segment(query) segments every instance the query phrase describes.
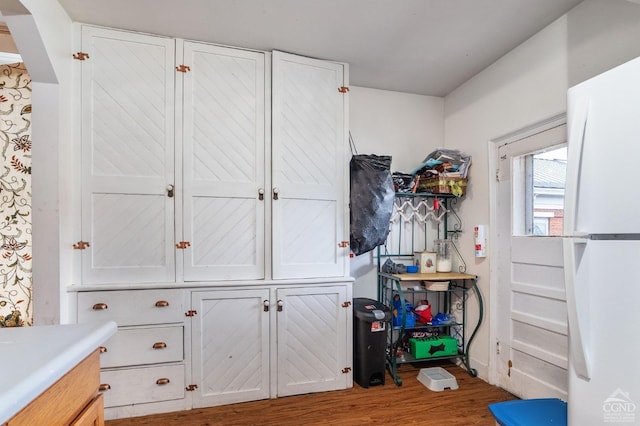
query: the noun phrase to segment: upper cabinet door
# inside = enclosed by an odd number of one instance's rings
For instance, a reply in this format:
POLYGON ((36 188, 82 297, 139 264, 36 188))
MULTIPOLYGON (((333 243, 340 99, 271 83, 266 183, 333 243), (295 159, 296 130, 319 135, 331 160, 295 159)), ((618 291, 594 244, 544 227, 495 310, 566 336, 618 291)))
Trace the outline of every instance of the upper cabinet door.
POLYGON ((347 131, 346 114, 347 95, 338 89, 346 85, 345 65, 302 57, 273 51, 272 103, 272 152, 273 278, 335 277, 344 276, 349 249, 340 247, 341 241, 348 240, 348 233, 345 228, 346 203, 345 198, 347 157, 346 152, 347 131))
POLYGON ((82 252, 82 283, 151 282, 175 281, 174 212, 174 198, 169 198, 167 188, 174 183, 174 60, 175 42, 171 39, 84 26, 82 30, 82 50, 90 55, 82 64, 82 240, 90 244, 82 252))
POLYGON ((183 154, 184 196, 183 205, 184 237, 191 245, 184 250, 184 281, 235 279, 264 279, 265 192, 270 192, 265 187, 265 57, 262 53, 189 42, 184 42, 184 64, 191 68, 183 77, 183 154))

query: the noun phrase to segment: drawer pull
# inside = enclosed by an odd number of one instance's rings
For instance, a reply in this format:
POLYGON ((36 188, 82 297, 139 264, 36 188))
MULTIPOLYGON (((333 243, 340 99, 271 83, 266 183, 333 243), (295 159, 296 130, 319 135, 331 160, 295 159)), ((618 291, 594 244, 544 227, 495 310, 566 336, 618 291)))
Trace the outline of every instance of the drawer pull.
POLYGON ((94 304, 92 308, 94 310, 104 310, 108 309, 108 305, 104 303, 96 303, 98 304, 94 304))
POLYGON ((160 300, 161 301, 157 301, 155 304, 156 307, 165 307, 169 306, 169 302, 168 301, 160 300))
POLYGON ((164 342, 157 342, 153 344, 153 348, 156 349, 162 349, 167 347, 167 344, 164 342))
POLYGON ((99 349, 99 353, 104 353, 108 351, 107 349, 108 348, 104 346, 100 346, 99 349))
POLYGON ((167 378, 161 378, 156 381, 157 386, 158 385, 165 385, 170 383, 170 380, 167 378))
POLYGON ((100 384, 99 387, 99 391, 103 392, 111 389, 111 386, 108 384, 100 384))

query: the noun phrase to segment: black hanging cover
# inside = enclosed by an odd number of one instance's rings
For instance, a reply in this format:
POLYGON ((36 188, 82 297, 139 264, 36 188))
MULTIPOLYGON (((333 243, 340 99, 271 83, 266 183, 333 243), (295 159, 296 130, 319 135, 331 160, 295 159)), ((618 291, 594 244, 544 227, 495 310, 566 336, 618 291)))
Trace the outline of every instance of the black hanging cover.
POLYGON ((392 177, 390 172, 391 162, 391 156, 363 155, 353 155, 350 162, 350 243, 352 251, 356 256, 370 251, 376 247, 385 243, 389 232, 390 221, 393 210, 395 192, 392 177))

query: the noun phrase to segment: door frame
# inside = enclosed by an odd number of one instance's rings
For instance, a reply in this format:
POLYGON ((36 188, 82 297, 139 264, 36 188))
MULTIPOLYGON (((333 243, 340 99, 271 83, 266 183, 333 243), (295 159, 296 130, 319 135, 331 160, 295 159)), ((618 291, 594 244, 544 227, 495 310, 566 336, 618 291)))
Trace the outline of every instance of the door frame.
MULTIPOLYGON (((496 172, 498 164, 497 157, 499 147, 550 129, 561 125, 566 124, 566 113, 563 112, 488 141, 489 200, 489 241, 497 242, 497 177, 496 172)), ((489 316, 489 364, 488 379, 490 384, 498 384, 499 359, 496 347, 498 343, 498 317, 497 313, 498 299, 498 272, 497 244, 489 244, 489 282, 490 290, 489 305, 490 309, 489 316)))

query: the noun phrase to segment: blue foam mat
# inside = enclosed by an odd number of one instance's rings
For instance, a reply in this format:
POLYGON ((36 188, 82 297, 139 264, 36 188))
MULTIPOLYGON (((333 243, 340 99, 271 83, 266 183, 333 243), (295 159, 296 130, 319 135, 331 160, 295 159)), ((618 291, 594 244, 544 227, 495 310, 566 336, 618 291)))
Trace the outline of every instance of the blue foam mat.
POLYGON ((514 400, 491 404, 488 407, 496 420, 501 426, 541 426, 546 425, 563 426, 567 426, 567 404, 559 399, 555 398, 543 398, 538 399, 514 400))

